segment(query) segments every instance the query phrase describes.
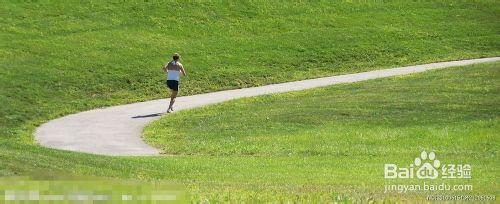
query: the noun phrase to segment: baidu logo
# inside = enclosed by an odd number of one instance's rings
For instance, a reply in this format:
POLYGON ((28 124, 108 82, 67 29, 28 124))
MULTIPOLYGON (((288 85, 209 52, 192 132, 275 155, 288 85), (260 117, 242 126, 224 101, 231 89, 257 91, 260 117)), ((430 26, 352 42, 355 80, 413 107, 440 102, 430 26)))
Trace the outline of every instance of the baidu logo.
POLYGON ((428 155, 427 152, 423 151, 422 153, 421 151, 421 156, 416 158, 414 162, 415 166, 419 168, 416 170, 416 174, 417 178, 422 179, 436 179, 438 176, 438 169, 440 165, 440 161, 436 159, 435 153, 431 151, 428 155))
POLYGON ((395 179, 399 178, 406 179, 411 178, 426 179, 447 178, 471 178, 471 165, 467 164, 450 164, 442 165, 440 161, 436 158, 436 154, 432 151, 428 153, 426 151, 422 151, 419 157, 415 158, 413 163, 406 167, 399 167, 395 164, 384 164, 384 178, 389 179, 395 179))

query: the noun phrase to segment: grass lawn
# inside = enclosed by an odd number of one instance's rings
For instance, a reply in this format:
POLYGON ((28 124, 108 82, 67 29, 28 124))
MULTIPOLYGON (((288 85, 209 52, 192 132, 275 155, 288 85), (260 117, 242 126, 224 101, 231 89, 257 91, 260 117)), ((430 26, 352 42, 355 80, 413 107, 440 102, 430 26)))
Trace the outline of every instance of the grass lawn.
MULTIPOLYGON (((124 178, 161 179, 190 184, 195 196, 228 196, 229 193, 214 195, 232 189, 231 196, 252 197, 289 196, 291 192, 322 196, 335 196, 324 192, 344 192, 350 195, 379 184, 379 180, 353 179, 351 175, 335 174, 337 170, 329 167, 349 169, 368 176, 377 173, 359 167, 379 168, 372 163, 362 164, 368 152, 374 152, 370 161, 406 161, 420 148, 437 148, 439 156, 457 159, 468 149, 449 150, 463 153, 454 155, 438 145, 450 147, 455 143, 438 144, 437 140, 423 141, 439 132, 444 139, 447 134, 487 135, 499 126, 492 120, 490 125, 485 118, 493 116, 483 107, 453 114, 426 109, 426 115, 405 111, 397 118, 391 115, 407 109, 406 105, 420 107, 416 102, 397 97, 393 103, 408 102, 394 111, 371 113, 376 107, 394 105, 381 102, 394 95, 381 96, 373 93, 374 103, 357 107, 324 107, 328 103, 304 104, 318 97, 340 104, 344 99, 314 93, 327 93, 329 89, 295 93, 283 97, 310 95, 290 107, 252 109, 237 119, 242 123, 228 127, 194 127, 203 123, 200 114, 209 114, 220 106, 177 114, 173 117, 192 117, 177 139, 176 147, 166 143, 164 134, 151 135, 151 131, 169 131, 169 127, 150 127, 148 141, 165 148, 167 152, 180 155, 175 157, 145 157, 117 158, 46 149, 34 143, 32 134, 35 128, 44 122, 68 114, 100 107, 166 97, 167 92, 160 69, 174 51, 182 54, 189 76, 182 81, 182 95, 245 87, 405 65, 500 55, 500 26, 497 22, 500 4, 492 0, 479 1, 438 1, 418 2, 396 1, 387 3, 315 2, 292 3, 288 2, 170 3, 86 3, 2 2, 0 9, 0 153, 0 176, 31 175, 40 172, 61 172, 79 175, 95 175, 124 178), (405 141, 408 148, 397 156, 390 157, 401 138, 392 128, 403 126, 401 132, 415 133, 404 137, 423 139, 405 141), (259 128, 252 126, 263 109, 270 120, 287 119, 280 122, 270 122, 259 128), (365 141, 362 145, 353 140, 330 141, 332 132, 344 133, 348 137, 365 141), (207 128, 223 128, 222 134, 212 138, 210 134, 202 133, 207 128), (479 134, 463 131, 482 125, 489 128, 479 134), (472 128, 463 129, 458 121, 475 119, 487 122, 461 124, 472 128), (299 110, 303 105, 318 106, 311 112, 299 110), (448 121, 454 121, 445 132, 439 124, 448 121), (342 156, 360 160, 355 163, 343 162, 342 156), (428 124, 420 119, 427 117, 437 121, 428 124), (243 134, 243 130, 255 131, 253 137, 243 134), (359 148, 355 153, 344 145, 353 145, 359 148), (185 141, 195 133, 197 141, 185 141), (388 148, 376 146, 386 141, 388 148), (360 135, 353 129, 366 132, 360 135), (284 124, 294 124, 286 129, 284 124), (302 117, 286 117, 296 114, 302 117), (311 134, 316 140, 308 140, 311 134)), ((204 123, 211 124, 242 114, 237 106, 278 101, 275 95, 229 103, 235 110, 224 115, 207 115, 204 123)), ((464 139, 463 145, 484 145, 484 152, 495 148, 496 143, 464 139)), ((485 160, 476 164, 492 169, 496 166, 487 163, 495 154, 483 158, 481 151, 478 158, 485 160)), ((485 101, 470 100, 471 104, 499 101, 481 96, 485 101)), ((460 89, 440 97, 459 97, 460 89)), ((465 111, 461 105, 440 107, 465 111)), ((493 183, 477 185, 486 188, 497 185, 493 183)), ((360 91, 347 84, 356 94, 360 91)), ((484 183, 493 179, 482 178, 484 183)))
POLYGON ((165 97, 167 93, 164 83, 164 76, 160 69, 174 51, 182 54, 189 77, 182 80, 182 96, 219 90, 244 87, 391 67, 441 61, 500 55, 500 26, 497 22, 500 6, 499 2, 486 0, 478 2, 450 1, 371 3, 330 2, 300 3, 263 1, 259 3, 234 2, 230 3, 100 3, 91 2, 73 3, 34 3, 4 2, 0 8, 0 70, 0 104, 0 134, 2 138, 18 139, 31 143, 33 129, 44 121, 64 115, 93 108, 165 97))
POLYGON ((110 157, 55 150, 18 142, 0 140, 0 163, 2 175, 35 175, 45 172, 56 174, 89 175, 147 180, 164 180, 187 185, 193 199, 258 200, 305 201, 344 199, 365 200, 372 197, 378 200, 426 199, 423 194, 400 194, 396 192, 384 194, 384 185, 393 183, 383 178, 383 163, 394 163, 402 166, 411 163, 421 150, 434 150, 442 163, 467 163, 473 165, 472 179, 465 182, 473 184, 474 190, 462 194, 485 195, 498 195, 497 179, 499 140, 496 133, 499 128, 498 116, 500 63, 493 63, 434 71, 403 77, 396 77, 290 93, 243 99, 197 109, 180 111, 153 123, 145 131, 146 139, 153 144, 164 148, 165 152, 179 154, 175 156, 143 157, 110 157), (222 144, 233 143, 253 147, 253 153, 244 148, 212 145, 214 140, 222 144), (248 107, 256 114, 246 117, 248 121, 241 121, 241 114, 248 115, 248 107), (283 109, 283 115, 273 114, 270 108, 283 109), (289 131, 290 124, 295 124, 301 120, 295 131, 289 131), (169 145, 168 140, 178 141, 177 145, 169 145), (416 125, 403 124, 404 121, 413 121, 416 125), (324 112, 315 112, 318 107, 323 107, 324 112), (184 141, 190 137, 195 139, 190 143, 184 141), (214 130, 220 133, 208 137, 214 130), (207 143, 205 149, 198 141, 207 143), (270 145, 269 138, 277 141, 270 145), (192 147, 190 151, 182 151, 187 147, 192 147), (267 138, 259 134, 267 132, 267 138), (200 123, 212 124, 201 127, 200 123), (294 107, 286 110, 285 105, 294 107), (264 101, 267 108, 261 108, 264 101), (174 128, 179 122, 183 125, 174 128))
POLYGON ((498 155, 500 140, 497 133, 500 127, 500 62, 411 75, 304 91, 249 98, 172 114, 150 124, 145 130, 145 138, 151 144, 162 149, 165 153, 189 157, 241 157, 243 162, 256 162, 246 172, 259 171, 258 178, 245 179, 244 173, 234 167, 231 161, 225 168, 242 183, 283 185, 294 183, 311 186, 323 190, 333 186, 350 186, 360 192, 379 192, 388 181, 383 178, 383 167, 385 163, 392 163, 408 165, 424 150, 435 151, 441 162, 473 165, 473 194, 499 194, 496 172, 500 166, 498 155), (284 167, 277 171, 273 165, 284 167))

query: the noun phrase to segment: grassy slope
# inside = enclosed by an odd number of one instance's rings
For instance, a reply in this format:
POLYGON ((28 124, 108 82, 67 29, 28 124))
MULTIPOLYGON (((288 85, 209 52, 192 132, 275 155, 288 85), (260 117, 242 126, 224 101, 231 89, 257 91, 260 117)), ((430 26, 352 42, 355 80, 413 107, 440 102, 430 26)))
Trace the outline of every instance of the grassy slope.
MULTIPOLYGON (((0 13, 0 109, 0 175, 29 174, 43 170, 125 177, 166 179, 186 182, 237 181, 237 185, 246 180, 255 180, 250 175, 266 175, 262 180, 269 179, 270 183, 292 179, 290 185, 304 183, 296 181, 304 172, 331 177, 329 169, 305 169, 298 171, 293 166, 315 164, 320 168, 324 159, 300 160, 284 157, 272 161, 251 157, 236 157, 142 158, 113 158, 50 150, 31 144, 34 127, 51 118, 97 107, 163 97, 166 93, 159 68, 172 51, 181 52, 191 76, 183 80, 183 94, 191 94, 223 89, 242 87, 343 73, 355 72, 385 67, 457 59, 500 55, 497 18, 500 5, 494 1, 469 2, 439 1, 423 3, 396 2, 383 4, 323 3, 298 4, 280 3, 230 3, 226 5, 207 3, 194 5, 189 3, 161 5, 152 3, 105 4, 75 3, 70 4, 20 3, 2 2, 0 13), (238 174, 225 172, 226 168, 254 171, 238 174), (233 167, 218 165, 222 162, 231 163, 233 167)), ((315 182, 346 185, 348 177, 336 176, 342 180, 315 178, 315 182)), ((339 161, 330 161, 334 167, 339 161)), ((360 184, 355 179, 351 183, 360 184)))
POLYGON ((396 152, 412 153, 421 148, 435 148, 472 154, 476 150, 493 151, 495 146, 493 133, 498 126, 497 116, 500 111, 500 71, 497 63, 481 68, 457 69, 443 73, 439 72, 423 76, 417 75, 405 76, 374 82, 368 82, 317 89, 310 91, 264 96, 229 102, 219 105, 200 108, 171 115, 153 123, 145 132, 146 140, 162 149, 169 154, 196 155, 245 155, 268 156, 313 156, 320 155, 329 156, 348 155, 352 156, 367 155, 383 155, 396 152), (470 150, 459 148, 465 144, 470 150))
MULTIPOLYGON (((27 144, 1 141, 0 160, 3 175, 34 174, 41 172, 68 172, 74 174, 146 179, 163 179, 188 185, 195 198, 289 200, 334 199, 341 194, 356 199, 364 199, 373 196, 383 199, 387 197, 407 199, 412 195, 382 194, 384 184, 389 182, 382 178, 383 164, 390 162, 402 165, 409 164, 422 149, 436 150, 439 159, 444 163, 469 163, 473 165, 473 179, 466 182, 474 184, 474 191, 463 194, 498 195, 498 179, 495 174, 498 164, 499 141, 496 132, 499 128, 498 111, 500 62, 445 70, 435 71, 404 77, 399 77, 335 86, 319 89, 239 100, 194 110, 183 111, 157 121, 146 130, 148 137, 159 136, 179 120, 190 118, 183 128, 175 128, 182 133, 191 132, 198 136, 196 140, 211 142, 202 137, 207 127, 201 128, 196 125, 202 121, 213 124, 220 133, 236 132, 227 128, 229 119, 239 121, 238 117, 247 106, 254 107, 253 111, 266 112, 250 118, 263 117, 258 124, 269 117, 274 129, 266 128, 270 137, 281 136, 276 132, 282 132, 292 139, 285 143, 292 154, 283 156, 279 151, 263 151, 273 149, 264 142, 259 146, 265 156, 246 156, 236 150, 230 155, 218 156, 208 155, 227 152, 222 145, 218 152, 197 152, 201 155, 183 155, 172 157, 106 157, 47 149, 27 144), (271 107, 278 108, 284 104, 292 105, 304 111, 285 112, 309 125, 308 132, 287 132, 287 124, 291 122, 289 117, 278 116, 259 109, 264 101, 271 107), (308 140, 310 152, 298 151, 305 146, 298 142, 291 142, 295 138, 302 139, 308 136, 321 137, 334 151, 326 150, 314 140, 308 140), (303 115, 306 111, 313 112, 316 108, 307 103, 297 104, 298 99, 315 100, 328 114, 303 115), (411 120, 420 125, 410 126, 398 126, 399 120, 411 120), (357 121, 365 124, 354 129, 351 125, 357 121), (400 106, 404 104, 414 104, 415 106, 400 106), (322 125, 318 126, 316 121, 321 121, 322 125), (325 101, 325 97, 335 101, 325 101), (208 118, 204 120, 200 115, 208 118)), ((255 147, 244 138, 266 141, 264 137, 248 134, 238 140, 255 147)), ((214 137, 222 143, 235 142, 227 138, 214 137)), ((247 131, 258 128, 247 122, 247 131)), ((182 137, 176 139, 182 145, 182 137)), ((274 142, 278 147, 282 143, 274 142)), ((164 139, 170 136, 162 135, 164 139)))
POLYGON ((429 73, 351 84, 335 86, 307 91, 257 97, 233 101, 218 105, 185 111, 170 115, 152 123, 145 130, 146 140, 170 154, 190 155, 243 156, 253 155, 265 161, 286 158, 296 158, 295 173, 307 170, 313 171, 291 181, 307 183, 311 182, 326 185, 333 185, 341 183, 345 186, 356 184, 361 189, 366 188, 378 192, 385 181, 380 175, 383 171, 383 164, 391 162, 402 165, 411 163, 422 150, 435 151, 442 163, 468 163, 473 165, 473 174, 474 194, 498 194, 495 169, 500 168, 498 157, 500 142, 497 133, 500 127, 500 66, 500 62, 442 71, 433 71, 429 73), (321 175, 315 167, 332 174, 333 180, 338 176, 342 181, 321 180, 321 175), (309 166, 301 166, 301 161, 317 161, 309 166))
POLYGON ((22 134, 25 141, 30 141, 33 128, 47 119, 95 107, 164 97, 167 93, 163 84, 164 77, 159 69, 173 51, 180 52, 184 57, 184 62, 190 74, 183 82, 183 95, 224 89, 250 86, 402 65, 487 56, 496 56, 500 54, 498 16, 500 5, 494 1, 482 1, 477 3, 436 1, 425 3, 334 3, 229 3, 225 4, 213 3, 194 4, 186 3, 171 3, 163 5, 152 3, 104 4, 86 3, 76 4, 12 3, 6 2, 0 7, 1 27, 0 62, 1 66, 0 85, 0 103, 5 105, 0 107, 0 136, 19 139, 22 134))

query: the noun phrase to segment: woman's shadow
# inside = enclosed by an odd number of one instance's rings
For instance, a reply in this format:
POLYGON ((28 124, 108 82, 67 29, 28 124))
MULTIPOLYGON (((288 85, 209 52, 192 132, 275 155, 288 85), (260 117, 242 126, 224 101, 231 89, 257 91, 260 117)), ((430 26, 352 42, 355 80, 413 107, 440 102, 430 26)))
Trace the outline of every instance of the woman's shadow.
POLYGON ((166 113, 162 112, 160 113, 151 114, 145 115, 140 115, 131 117, 134 119, 141 118, 155 117, 158 117, 166 113))

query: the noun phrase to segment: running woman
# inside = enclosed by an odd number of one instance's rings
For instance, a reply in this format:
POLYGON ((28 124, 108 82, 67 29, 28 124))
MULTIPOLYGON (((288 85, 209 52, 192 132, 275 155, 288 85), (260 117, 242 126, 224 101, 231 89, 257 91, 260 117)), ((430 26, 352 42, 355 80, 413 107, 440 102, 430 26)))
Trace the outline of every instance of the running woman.
POLYGON ((180 56, 177 52, 172 56, 173 60, 169 62, 163 67, 163 71, 167 73, 167 80, 166 82, 169 89, 171 89, 172 93, 171 94, 171 98, 169 106, 167 113, 173 112, 173 105, 175 101, 175 99, 178 93, 179 88, 180 74, 182 73, 183 76, 187 76, 183 66, 179 61, 180 61, 180 56))

